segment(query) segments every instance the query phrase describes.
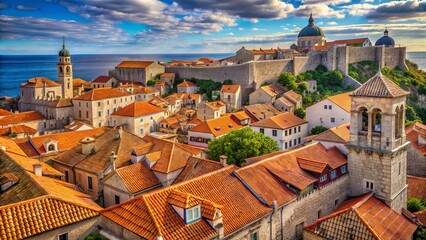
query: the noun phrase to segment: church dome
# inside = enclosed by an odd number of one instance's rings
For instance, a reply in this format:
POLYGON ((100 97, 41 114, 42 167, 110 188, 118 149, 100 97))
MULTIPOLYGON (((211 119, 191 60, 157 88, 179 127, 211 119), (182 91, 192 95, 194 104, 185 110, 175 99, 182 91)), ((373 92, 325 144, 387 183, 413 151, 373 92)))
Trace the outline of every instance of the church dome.
POLYGON ((384 32, 384 36, 383 36, 376 41, 375 46, 385 45, 387 47, 391 47, 395 45, 395 43, 394 39, 388 36, 388 32, 387 28, 384 32))
POLYGON ((324 33, 322 29, 319 27, 314 25, 314 20, 312 16, 312 14, 310 14, 309 22, 307 26, 305 27, 299 32, 298 37, 315 36, 320 36, 324 37, 324 33))
POLYGON ((59 56, 66 57, 70 56, 70 52, 69 51, 65 49, 65 37, 63 40, 63 47, 61 51, 59 51, 59 56))

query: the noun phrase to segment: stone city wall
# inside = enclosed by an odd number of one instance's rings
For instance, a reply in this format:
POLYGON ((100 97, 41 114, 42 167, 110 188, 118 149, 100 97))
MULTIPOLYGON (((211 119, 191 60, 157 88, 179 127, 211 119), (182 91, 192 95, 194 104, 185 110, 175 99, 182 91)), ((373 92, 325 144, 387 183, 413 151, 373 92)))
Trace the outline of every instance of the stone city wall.
POLYGON ((410 144, 408 147, 407 156, 407 174, 409 175, 421 177, 426 177, 426 156, 422 155, 419 151, 410 144))
POLYGON ((289 59, 281 59, 283 60, 279 60, 267 61, 269 60, 261 61, 255 61, 250 64, 254 65, 253 72, 253 80, 256 84, 254 85, 255 89, 259 88, 262 84, 262 83, 267 82, 271 83, 276 82, 279 76, 282 72, 292 72, 292 64, 293 60, 289 59))

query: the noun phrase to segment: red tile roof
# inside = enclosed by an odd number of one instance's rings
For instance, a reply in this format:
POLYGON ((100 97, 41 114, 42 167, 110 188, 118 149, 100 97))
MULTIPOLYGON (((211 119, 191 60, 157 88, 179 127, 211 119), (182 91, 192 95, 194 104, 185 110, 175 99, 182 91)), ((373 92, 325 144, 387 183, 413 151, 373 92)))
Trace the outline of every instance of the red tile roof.
POLYGON ((408 198, 413 198, 426 199, 426 178, 413 176, 407 175, 408 194, 407 195, 408 198))
POLYGON ((314 223, 304 227, 305 230, 311 234, 327 239, 384 239, 388 240, 395 239, 395 240, 410 239, 414 233, 417 227, 402 215, 394 211, 374 196, 372 192, 344 202, 329 216, 319 219, 314 223), (346 220, 351 218, 351 221, 346 220))
POLYGON ((233 232, 258 219, 272 210, 260 202, 232 173, 237 169, 235 166, 229 166, 221 169, 181 183, 175 184, 165 188, 148 193, 102 211, 102 215, 119 225, 146 239, 156 239, 159 235, 166 239, 208 239, 213 237, 217 234, 206 220, 200 220, 187 225, 174 210, 168 200, 171 194, 192 198, 202 202, 201 209, 203 218, 207 219, 212 218, 215 209, 221 209, 225 237, 233 232))
POLYGON ((155 62, 153 61, 124 61, 115 67, 118 68, 145 68, 149 66, 155 62))
MULTIPOLYGON (((214 119, 210 119, 203 122, 197 125, 189 130, 191 132, 195 132, 210 133, 214 135, 215 137, 224 135, 233 130, 237 130, 242 128, 246 126, 241 125, 241 124, 240 120, 233 114, 232 114, 225 116, 214 119)), ((243 113, 239 113, 239 115, 241 115, 248 119, 250 118, 247 114, 243 113)))
POLYGON ((282 205, 295 199, 298 195, 290 189, 286 184, 291 186, 300 190, 303 190, 319 180, 303 170, 299 164, 300 159, 314 159, 323 165, 328 165, 333 169, 338 167, 347 163, 346 157, 335 147, 327 149, 320 143, 316 143, 289 151, 283 151, 270 154, 265 157, 261 156, 247 159, 248 165, 235 171, 235 174, 239 176, 245 183, 265 200, 268 204, 272 204, 273 200, 277 200, 278 204, 282 205))
POLYGON ((133 194, 140 192, 144 190, 152 188, 161 186, 161 185, 158 179, 155 175, 142 161, 138 163, 132 164, 128 166, 125 166, 116 170, 117 174, 122 180, 128 191, 133 194))
POLYGON ((221 91, 224 92, 231 93, 235 93, 240 89, 240 85, 222 85, 221 91))
POLYGON ((164 73, 160 74, 160 77, 175 77, 176 74, 174 73, 164 73))
POLYGON ((284 93, 285 91, 283 87, 277 84, 271 84, 269 85, 268 85, 260 87, 261 89, 271 96, 274 96, 279 95, 284 93))
POLYGON ((3 110, 5 109, 0 109, 0 117, 9 115, 13 115, 14 113, 9 111, 3 110))
POLYGON ((223 165, 216 161, 194 157, 191 157, 182 171, 175 180, 173 184, 177 183, 197 177, 207 173, 215 171, 223 167, 223 165))
POLYGON ((275 116, 273 116, 267 119, 261 120, 250 125, 252 126, 278 129, 282 129, 282 130, 301 125, 307 123, 307 121, 298 117, 293 114, 289 112, 285 112, 275 116))
POLYGON ((184 81, 176 86, 181 87, 188 87, 197 86, 196 84, 190 81, 188 81, 184 80, 184 81))
POLYGON ((27 82, 20 85, 22 87, 29 87, 40 88, 44 86, 46 83, 46 87, 57 87, 62 85, 57 82, 56 82, 44 77, 38 77, 27 80, 27 82))
POLYGON ((339 45, 344 44, 349 45, 362 44, 369 38, 359 38, 355 39, 351 39, 337 40, 326 42, 326 45, 339 45))
POLYGON ((350 112, 351 110, 351 99, 350 94, 351 96, 352 92, 348 92, 340 94, 339 94, 332 96, 330 96, 315 104, 308 107, 309 108, 324 101, 324 100, 328 100, 332 102, 347 112, 350 112))
POLYGON ((29 127, 25 125, 19 125, 15 126, 3 128, 0 128, 0 136, 8 136, 13 133, 21 134, 32 135, 36 134, 38 132, 36 129, 29 127))
POLYGON ((349 142, 350 134, 350 123, 346 123, 346 124, 331 128, 319 134, 308 137, 309 140, 322 141, 338 143, 342 143, 345 144, 349 142))
POLYGON ((243 111, 247 113, 251 118, 253 123, 260 120, 267 119, 271 117, 282 113, 270 103, 266 103, 268 104, 257 104, 245 106, 242 107, 243 111))
POLYGON ((360 87, 355 90, 351 95, 355 97, 366 97, 385 98, 389 98, 400 97, 405 96, 410 94, 410 92, 404 90, 395 83, 384 76, 379 71, 376 75, 371 78, 360 87))
POLYGON ((3 126, 11 124, 16 124, 35 121, 40 121, 45 119, 43 115, 38 112, 34 111, 29 111, 31 112, 23 112, 11 115, 3 116, 5 117, 0 118, 0 126, 4 125, 3 126))
POLYGON ((120 90, 121 89, 113 88, 96 88, 75 98, 74 99, 74 100, 78 100, 89 101, 105 99, 112 98, 122 97, 131 95, 129 92, 120 90))
POLYGON ((130 104, 123 108, 117 111, 112 113, 111 115, 123 116, 132 117, 138 117, 148 115, 150 115, 163 112, 163 110, 162 109, 147 102, 143 101, 139 101, 130 104))
POLYGON ((90 86, 90 85, 91 84, 86 81, 80 78, 73 78, 73 87, 80 87, 81 85, 90 86))
POLYGON ((419 137, 422 137, 426 139, 426 125, 422 124, 418 122, 414 122, 414 123, 410 125, 405 128, 406 136, 406 137, 410 142, 412 146, 418 150, 420 154, 426 156, 426 144, 422 145, 419 144, 419 137))
POLYGON ((112 76, 101 76, 103 75, 99 76, 95 79, 90 82, 94 83, 107 83, 110 79, 111 81, 112 76))

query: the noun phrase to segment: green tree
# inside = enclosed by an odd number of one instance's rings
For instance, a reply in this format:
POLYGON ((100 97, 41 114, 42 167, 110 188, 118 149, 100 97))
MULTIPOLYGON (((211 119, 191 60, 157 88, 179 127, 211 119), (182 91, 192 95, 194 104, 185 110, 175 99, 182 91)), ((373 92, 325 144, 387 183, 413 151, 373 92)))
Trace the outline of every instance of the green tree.
POLYGON ((148 80, 147 83, 148 86, 152 86, 155 85, 156 81, 154 80, 148 80))
POLYGON ((224 155, 228 157, 227 162, 229 164, 234 164, 238 166, 245 162, 245 159, 273 152, 279 150, 278 144, 270 137, 265 136, 264 134, 255 132, 249 127, 246 127, 238 130, 234 130, 230 132, 226 135, 220 138, 216 138, 209 142, 208 147, 207 153, 211 159, 218 161, 219 160, 219 156, 224 155))
POLYGON ((305 82, 300 83, 298 85, 298 89, 302 92, 308 89, 308 84, 305 82))
POLYGON ((416 231, 414 235, 414 240, 425 240, 426 238, 426 227, 420 226, 419 226, 416 231))
POLYGON ((279 83, 285 87, 286 87, 291 90, 297 89, 296 78, 292 73, 288 72, 284 72, 282 73, 281 73, 278 79, 278 83, 279 83))
POLYGON ((107 240, 107 238, 106 238, 99 233, 97 231, 96 233, 92 233, 85 237, 84 240, 107 240))
POLYGON ((407 202, 407 210, 411 212, 417 212, 426 209, 426 206, 424 204, 421 199, 417 198, 409 198, 407 202))
POLYGON ((340 71, 336 70, 332 71, 330 71, 323 74, 321 78, 322 82, 323 82, 328 85, 337 86, 343 86, 344 82, 344 78, 342 73, 340 71))
POLYGON ((300 118, 304 119, 306 115, 306 113, 304 109, 300 107, 298 109, 297 107, 294 111, 294 115, 295 115, 300 118))
POLYGON ((234 82, 230 79, 226 79, 225 81, 224 79, 223 85, 232 85, 233 83, 234 82))
POLYGON ((315 68, 315 72, 316 71, 320 74, 322 74, 328 71, 327 67, 321 64, 320 64, 315 68))
POLYGON ((311 130, 311 134, 314 134, 315 135, 323 132, 329 129, 321 125, 319 125, 315 127, 311 130))

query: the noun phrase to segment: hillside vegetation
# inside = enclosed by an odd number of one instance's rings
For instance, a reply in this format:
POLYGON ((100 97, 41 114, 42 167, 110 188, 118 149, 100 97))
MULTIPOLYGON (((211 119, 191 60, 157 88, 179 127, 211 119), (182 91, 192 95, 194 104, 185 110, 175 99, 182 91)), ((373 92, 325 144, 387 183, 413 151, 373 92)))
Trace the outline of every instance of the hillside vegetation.
MULTIPOLYGON (((409 69, 407 71, 398 66, 392 69, 388 67, 381 69, 381 73, 404 89, 412 93, 407 97, 406 124, 409 124, 414 121, 426 123, 426 72, 425 72, 418 68, 417 64, 413 63, 406 59, 406 63, 409 69)), ((363 61, 349 65, 349 75, 363 83, 376 74, 378 70, 378 63, 371 61, 363 61)))

